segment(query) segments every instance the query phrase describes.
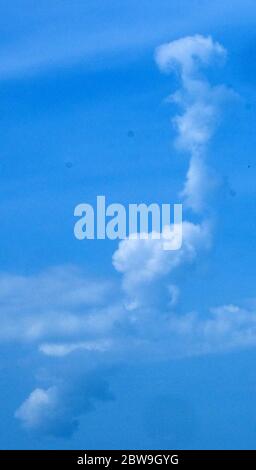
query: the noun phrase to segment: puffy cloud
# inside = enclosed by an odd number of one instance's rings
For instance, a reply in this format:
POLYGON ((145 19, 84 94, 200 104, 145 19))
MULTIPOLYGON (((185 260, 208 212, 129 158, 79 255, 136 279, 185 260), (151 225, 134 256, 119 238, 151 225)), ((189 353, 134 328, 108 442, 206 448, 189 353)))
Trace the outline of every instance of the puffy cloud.
POLYGON ((35 429, 41 426, 46 419, 53 414, 55 408, 57 403, 57 390, 54 386, 46 390, 39 388, 34 389, 29 396, 22 404, 15 413, 15 417, 21 420, 26 428, 35 429))
POLYGON ((20 420, 25 429, 42 434, 53 435, 59 437, 70 437, 76 430, 79 424, 79 420, 82 415, 94 410, 96 404, 101 401, 105 402, 113 399, 113 396, 109 389, 108 383, 102 375, 102 371, 100 371, 82 375, 82 377, 73 377, 65 376, 66 380, 61 382, 46 389, 42 388, 37 388, 31 392, 27 399, 22 403, 15 413, 15 417, 20 420))
POLYGON ((167 251, 163 249, 164 239, 164 231, 161 238, 157 239, 136 239, 132 236, 129 238, 120 242, 117 250, 113 256, 113 264, 116 270, 123 274, 123 289, 127 296, 128 303, 128 307, 132 309, 137 308, 152 301, 152 295, 158 298, 162 295, 157 288, 157 282, 161 279, 161 285, 165 287, 162 280, 176 268, 184 263, 193 261, 200 250, 207 247, 210 241, 210 232, 208 224, 197 225, 190 222, 184 221, 182 227, 182 246, 179 250, 167 251), (151 288, 154 284, 154 289, 151 288))
POLYGON ((193 36, 188 36, 159 46, 156 50, 156 61, 161 70, 168 71, 178 66, 181 68, 183 78, 189 77, 197 71, 199 64, 208 64, 215 56, 225 56, 226 52, 224 48, 218 42, 214 42, 211 37, 205 37, 201 35, 195 35, 193 36))
POLYGON ((195 35, 182 38, 163 45, 157 48, 155 56, 157 64, 162 71, 167 72, 178 70, 181 80, 181 88, 168 99, 181 107, 183 113, 173 117, 173 122, 178 134, 176 142, 178 147, 190 153, 190 162, 185 185, 182 194, 188 207, 197 212, 202 212, 205 207, 205 200, 214 182, 205 162, 206 156, 206 146, 212 136, 217 123, 220 104, 234 94, 224 86, 211 86, 199 73, 200 67, 210 65, 217 58, 225 59, 226 51, 218 42, 214 42, 211 37, 204 37, 200 35, 195 35))
MULTIPOLYGON (((201 96, 199 100, 199 90, 197 87, 197 95, 195 98, 196 102, 187 105, 182 115, 178 115, 174 117, 173 122, 178 133, 177 144, 181 149, 187 150, 192 153, 197 154, 203 151, 203 147, 207 144, 213 133, 216 120, 216 105, 211 103, 208 95, 206 103, 201 96)), ((183 105, 185 101, 185 97, 177 99, 177 96, 175 101, 183 105)))

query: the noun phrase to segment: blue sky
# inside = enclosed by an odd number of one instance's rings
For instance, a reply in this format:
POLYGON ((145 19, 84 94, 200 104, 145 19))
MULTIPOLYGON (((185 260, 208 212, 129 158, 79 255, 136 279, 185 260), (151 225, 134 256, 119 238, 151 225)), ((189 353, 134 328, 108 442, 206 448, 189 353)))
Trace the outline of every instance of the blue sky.
POLYGON ((0 343, 0 398, 1 402, 0 447, 23 449, 61 448, 179 448, 198 449, 255 448, 256 428, 255 396, 256 322, 255 267, 256 238, 255 205, 255 106, 256 2, 245 0, 133 1, 45 1, 14 0, 8 4, 0 0, 0 124, 1 241, 0 304, 1 320, 0 343), (180 253, 162 252, 157 244, 94 240, 77 241, 74 236, 74 207, 81 202, 95 204, 96 195, 105 195, 109 203, 184 203, 184 243, 180 253), (160 57, 158 48, 167 43, 160 57))

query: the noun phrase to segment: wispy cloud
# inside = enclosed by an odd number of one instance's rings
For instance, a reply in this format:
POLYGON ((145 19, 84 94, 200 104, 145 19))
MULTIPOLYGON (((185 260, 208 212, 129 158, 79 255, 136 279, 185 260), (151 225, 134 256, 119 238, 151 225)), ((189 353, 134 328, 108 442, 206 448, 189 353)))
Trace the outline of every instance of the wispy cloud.
POLYGON ((44 271, 36 275, 26 276, 16 276, 2 273, 0 277, 0 292, 1 322, 0 341, 9 341, 34 342, 55 338, 55 335, 61 335, 62 339, 79 339, 81 335, 89 341, 92 333, 96 331, 99 337, 102 331, 106 332, 113 322, 116 315, 115 299, 117 294, 114 284, 106 280, 91 279, 78 268, 67 266, 63 266, 44 271))
MULTIPOLYGON (((176 313, 177 289, 173 282, 173 269, 183 263, 191 262, 208 241, 208 237, 192 226, 185 250, 180 259, 165 260, 159 257, 158 249, 154 252, 142 250, 139 265, 132 263, 132 259, 139 259, 140 252, 137 246, 135 256, 131 256, 129 244, 121 247, 116 260, 126 283, 124 292, 118 287, 118 298, 112 299, 107 296, 100 300, 105 304, 99 307, 95 298, 95 307, 85 307, 82 298, 74 304, 68 310, 64 309, 55 311, 53 299, 38 316, 33 289, 36 280, 32 277, 22 279, 30 290, 32 309, 29 296, 25 290, 25 298, 18 291, 18 297, 23 309, 19 309, 16 299, 16 283, 8 276, 8 294, 4 294, 6 308, 10 303, 14 304, 2 323, 1 334, 1 342, 23 341, 41 352, 41 361, 54 359, 64 366, 61 372, 49 373, 48 384, 38 385, 18 408, 15 415, 28 430, 57 436, 68 437, 77 429, 81 415, 95 408, 99 400, 108 400, 107 385, 100 385, 101 365, 125 364, 140 360, 145 361, 153 357, 159 360, 206 354, 210 354, 256 346, 256 314, 254 309, 247 309, 233 305, 225 305, 205 311, 176 313), (68 356, 69 365, 80 366, 76 378, 67 376, 64 362, 68 356), (149 276, 146 265, 150 259, 156 268, 149 276), (90 369, 95 369, 96 380, 88 378, 88 365, 90 369), (82 387, 76 382, 84 377, 82 387), (132 304, 131 298, 138 303, 132 304), (129 304, 127 299, 129 293, 129 304)), ((45 298, 51 293, 55 278, 59 282, 59 268, 51 272, 51 280, 44 289, 45 298)), ((71 283, 70 294, 76 292, 76 286, 71 283)), ((39 280, 44 277, 44 273, 34 277, 39 280)))
POLYGON ((99 57, 107 66, 113 56, 119 55, 127 59, 130 52, 137 54, 153 47, 171 34, 174 39, 182 30, 185 34, 191 30, 191 24, 199 30, 202 26, 211 29, 217 24, 219 28, 226 28, 226 20, 228 16, 230 23, 248 28, 248 24, 255 24, 254 16, 254 0, 223 1, 217 0, 209 6, 209 2, 200 2, 200 14, 198 14, 199 2, 191 0, 184 0, 182 9, 179 1, 167 2, 163 0, 154 1, 150 3, 143 1, 139 3, 133 0, 127 3, 114 1, 110 4, 96 0, 77 3, 76 8, 69 2, 54 2, 45 1, 34 8, 32 0, 24 0, 22 5, 24 12, 22 24, 20 20, 20 1, 14 0, 6 6, 0 20, 2 39, 0 46, 0 80, 11 78, 20 78, 44 72, 55 67, 67 67, 75 63, 84 64, 96 63, 99 57))
POLYGON ((62 357, 76 351, 90 351, 95 352, 99 351, 100 352, 104 352, 108 350, 111 346, 110 342, 106 340, 101 340, 97 341, 88 341, 69 343, 44 343, 39 346, 39 351, 47 356, 62 357))
MULTIPOLYGON (((202 249, 208 241, 207 234, 196 234, 196 243, 192 243, 195 233, 186 241, 188 245, 180 259, 165 261, 157 256, 153 262, 159 267, 148 277, 146 262, 153 253, 147 251, 143 262, 143 256, 140 262, 141 271, 129 262, 132 258, 129 245, 123 246, 122 262, 119 266, 124 277, 128 275, 128 291, 119 289, 118 299, 106 297, 101 308, 95 303, 95 308, 86 310, 81 300, 80 307, 76 304, 75 311, 64 310, 56 312, 50 303, 39 318, 41 329, 36 329, 38 322, 38 309, 27 313, 30 308, 30 298, 26 295, 24 300, 19 293, 19 300, 23 306, 21 311, 18 306, 8 312, 8 317, 2 322, 1 335, 1 342, 22 341, 35 346, 44 356, 55 357, 61 359, 69 355, 83 354, 95 359, 94 365, 100 359, 115 361, 115 356, 128 361, 147 350, 154 350, 159 356, 172 357, 205 353, 255 345, 256 341, 256 313, 253 307, 248 309, 233 305, 228 305, 212 308, 207 312, 203 311, 177 314, 175 305, 178 291, 173 282, 173 269, 184 263, 194 260, 198 250, 202 249), (127 291, 131 298, 140 301, 137 305, 127 305, 127 291), (36 334, 31 335, 31 331, 36 330, 36 334), (162 287, 167 292, 163 295, 162 287)), ((9 303, 15 300, 16 292, 16 283, 12 287, 9 276, 9 303)), ((31 300, 33 300, 34 279, 30 276, 26 281, 31 287, 31 300)), ((59 268, 53 271, 58 279, 59 268)), ((5 293, 5 306, 9 305, 5 293)), ((52 287, 49 282, 48 288, 50 293, 52 287)), ((51 284, 55 281, 51 273, 51 284)), ((47 298, 48 292, 46 288, 44 292, 47 298)), ((74 285, 70 290, 75 292, 74 285)), ((45 273, 36 277, 41 278, 45 273)), ((140 257, 138 252, 135 258, 140 257)), ((195 227, 191 227, 192 233, 195 227)), ((116 261, 120 255, 119 251, 116 261)))

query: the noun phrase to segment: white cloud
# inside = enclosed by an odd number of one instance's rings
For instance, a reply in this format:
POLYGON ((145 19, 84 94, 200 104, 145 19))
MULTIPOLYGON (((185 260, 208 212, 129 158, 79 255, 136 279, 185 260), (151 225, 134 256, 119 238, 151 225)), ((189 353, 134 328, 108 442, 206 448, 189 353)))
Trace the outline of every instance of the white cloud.
POLYGON ((210 232, 208 224, 197 225, 186 221, 183 224, 183 237, 181 249, 173 251, 167 251, 163 250, 163 239, 134 239, 133 236, 120 242, 117 250, 113 256, 113 264, 116 270, 123 274, 123 288, 128 300, 128 307, 137 308, 143 304, 152 301, 152 294, 159 295, 157 291, 157 283, 160 279, 163 286, 163 279, 181 264, 193 261, 200 250, 204 249, 209 245, 210 239, 210 232))
POLYGON ((182 38, 163 45, 156 49, 155 59, 161 71, 169 72, 177 69, 181 79, 181 89, 170 97, 170 101, 174 102, 181 107, 182 113, 174 117, 173 122, 178 134, 176 142, 179 148, 190 153, 190 162, 185 185, 181 194, 184 198, 187 206, 196 212, 202 212, 205 207, 205 201, 210 190, 214 186, 214 182, 211 178, 211 174, 207 168, 206 161, 206 146, 212 136, 217 123, 220 104, 230 96, 235 94, 223 86, 211 86, 199 73, 200 68, 210 65, 216 59, 225 59, 226 51, 218 42, 214 42, 211 37, 204 37, 200 35, 195 35, 182 38))
POLYGON ((29 396, 22 404, 15 413, 15 417, 19 419, 23 422, 24 426, 28 428, 35 428, 40 427, 48 415, 53 411, 56 406, 57 402, 57 392, 55 387, 51 387, 46 390, 38 388, 31 392, 29 396))
POLYGON ((185 109, 183 114, 175 117, 173 121, 178 132, 177 145, 181 148, 187 150, 192 153, 195 153, 203 150, 203 146, 208 142, 212 135, 216 119, 216 107, 210 103, 208 95, 207 103, 199 100, 199 96, 196 97, 196 102, 188 105, 185 109))
POLYGON ((69 339, 71 338, 81 342, 80 336, 91 342, 91 335, 96 334, 100 336, 104 330, 104 335, 115 320, 117 309, 115 305, 117 290, 111 282, 101 279, 95 280, 91 279, 80 270, 74 267, 62 266, 29 276, 18 276, 1 273, 0 278, 0 314, 1 320, 0 341, 13 340, 35 342, 58 337, 69 339))
MULTIPOLYGON (((61 358, 76 350, 89 350, 93 352, 112 352, 111 363, 115 360, 122 363, 131 361, 161 359, 165 360, 183 357, 217 353, 256 346, 256 313, 234 305, 226 305, 211 309, 210 312, 176 314, 171 307, 166 306, 161 312, 153 307, 147 308, 143 305, 134 312, 129 312, 125 317, 119 316, 119 322, 116 330, 112 332, 112 344, 103 340, 99 342, 47 343, 41 344, 40 351, 47 355, 61 358)), ((15 413, 15 417, 21 422, 26 429, 55 436, 68 437, 76 430, 79 423, 80 416, 92 410, 97 402, 112 399, 106 382, 102 378, 102 370, 97 370, 95 379, 90 379, 87 361, 82 361, 79 365, 79 382, 72 377, 58 379, 54 372, 54 378, 56 385, 45 388, 39 387, 32 391, 15 413)), ((174 298, 177 293, 171 285, 171 290, 174 298)))
POLYGON ((190 78, 197 70, 199 64, 208 64, 215 56, 225 56, 226 52, 224 48, 218 42, 214 42, 210 36, 206 37, 199 35, 194 35, 181 38, 162 45, 157 48, 155 56, 156 57, 156 61, 160 69, 164 71, 168 71, 178 66, 181 68, 183 79, 190 78))
POLYGON ((206 165, 204 159, 195 155, 191 157, 184 185, 181 195, 185 200, 187 205, 195 212, 201 212, 205 207, 205 196, 211 189, 215 187, 215 177, 212 176, 210 170, 206 165))
POLYGON ((84 342, 66 343, 44 343, 39 346, 39 351, 48 356, 63 357, 73 352, 81 350, 93 352, 104 352, 108 350, 111 346, 110 342, 106 340, 102 340, 100 341, 88 341, 84 342))
MULTIPOLYGON (((210 227, 185 222, 184 239, 182 249, 176 252, 162 250, 159 240, 123 240, 114 255, 113 261, 116 268, 122 275, 123 287, 123 295, 120 289, 116 301, 107 296, 104 300, 105 305, 85 308, 82 297, 80 313, 77 302, 74 310, 56 310, 53 298, 49 295, 49 304, 45 303, 40 311, 40 296, 36 305, 34 288, 39 279, 47 278, 49 282, 44 284, 44 297, 48 295, 46 284, 51 294, 55 274, 59 281, 59 270, 54 270, 29 277, 23 277, 24 300, 17 286, 17 279, 8 275, 8 289, 3 289, 0 296, 1 312, 1 341, 30 341, 44 356, 63 358, 76 351, 84 352, 96 361, 101 358, 112 363, 115 357, 128 360, 132 357, 142 357, 144 351, 166 357, 211 353, 256 345, 256 315, 254 307, 251 310, 232 305, 221 306, 205 312, 180 313, 178 316, 175 310, 180 291, 174 283, 174 270, 195 260, 202 250, 206 249, 210 241, 210 227), (31 295, 31 306, 28 291, 31 295)), ((29 424, 40 420, 42 410, 52 409, 56 400, 56 390, 50 388, 46 390, 38 389, 34 392, 19 410, 17 415, 29 424)), ((0 280, 4 288, 4 275, 0 280)), ((56 298, 56 305, 61 301, 56 298)))
POLYGON ((57 384, 48 388, 37 388, 31 392, 28 397, 15 412, 15 416, 28 431, 39 432, 42 434, 53 435, 61 437, 70 437, 77 428, 79 423, 80 416, 93 410, 98 401, 104 402, 114 399, 109 389, 108 383, 105 379, 104 375, 104 371, 100 370, 92 372, 85 371, 81 364, 79 378, 76 374, 66 374, 66 380, 58 380, 57 384))
POLYGON ((256 347, 256 311, 245 309, 235 305, 230 304, 211 309, 209 313, 200 314, 196 313, 191 313, 180 317, 174 316, 170 318, 169 325, 170 329, 166 328, 172 336, 177 347, 177 355, 183 356, 186 355, 194 355, 220 352, 251 347, 256 347))
POLYGON ((4 273, 0 274, 1 305, 3 306, 8 298, 8 304, 9 308, 17 309, 17 307, 21 308, 27 304, 28 298, 32 310, 35 306, 38 310, 42 311, 51 304, 54 304, 56 309, 61 308, 71 309, 82 305, 86 307, 93 305, 101 305, 108 295, 112 285, 106 281, 102 282, 95 281, 88 277, 79 268, 72 266, 60 266, 51 268, 36 275, 26 276, 8 275, 4 273), (12 297, 9 294, 15 290, 16 295, 12 297))
MULTIPOLYGON (((63 358, 77 350, 93 354, 104 353, 104 358, 109 354, 113 363, 113 357, 127 361, 132 357, 142 357, 144 352, 150 358, 155 354, 165 358, 222 351, 234 348, 256 346, 256 314, 232 305, 220 307, 204 314, 195 312, 177 315, 174 310, 180 292, 171 277, 176 269, 195 260, 199 254, 210 245, 210 224, 183 221, 183 243, 181 249, 176 251, 164 251, 162 239, 135 239, 131 237, 120 242, 113 256, 113 265, 122 276, 122 289, 116 284, 101 279, 93 280, 77 269, 62 267, 30 276, 13 276, 4 274, 0 275, 0 296, 1 320, 0 341, 33 341, 44 356, 63 358)), ((209 174, 205 160, 205 147, 212 135, 218 116, 218 106, 226 93, 225 87, 213 87, 197 76, 198 66, 209 64, 214 57, 226 56, 223 47, 211 39, 197 36, 181 39, 157 48, 156 59, 161 69, 169 71, 178 66, 182 80, 182 89, 171 98, 183 108, 183 114, 176 116, 174 122, 178 132, 177 145, 191 153, 190 164, 183 193, 188 206, 197 211, 203 208, 202 201, 209 188, 209 174)), ((90 409, 92 399, 95 393, 94 389, 79 409, 76 399, 70 404, 70 396, 63 395, 58 385, 46 388, 36 388, 16 411, 15 416, 28 428, 59 432, 68 419, 68 429, 76 427, 73 416, 78 417, 82 408, 90 409)))

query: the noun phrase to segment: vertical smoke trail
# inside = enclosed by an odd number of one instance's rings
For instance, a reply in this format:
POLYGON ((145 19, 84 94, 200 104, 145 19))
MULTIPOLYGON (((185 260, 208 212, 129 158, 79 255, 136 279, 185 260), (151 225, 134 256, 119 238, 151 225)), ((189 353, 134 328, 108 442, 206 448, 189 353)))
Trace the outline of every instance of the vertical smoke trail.
POLYGON ((176 142, 178 147, 190 153, 190 162, 182 194, 186 206, 197 212, 201 212, 204 208, 204 202, 208 192, 213 183, 205 161, 207 144, 212 136, 216 125, 220 103, 231 93, 225 86, 212 87, 208 81, 199 75, 200 67, 207 66, 217 58, 225 59, 226 51, 219 43, 213 41, 211 37, 204 37, 200 35, 195 35, 170 42, 157 48, 155 56, 159 69, 167 73, 177 69, 181 80, 181 88, 171 97, 171 101, 176 103, 182 108, 182 114, 177 115, 173 120, 178 134, 176 142))

